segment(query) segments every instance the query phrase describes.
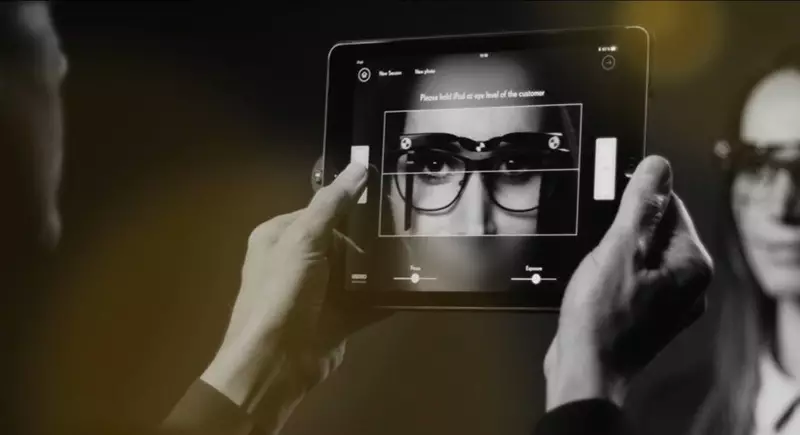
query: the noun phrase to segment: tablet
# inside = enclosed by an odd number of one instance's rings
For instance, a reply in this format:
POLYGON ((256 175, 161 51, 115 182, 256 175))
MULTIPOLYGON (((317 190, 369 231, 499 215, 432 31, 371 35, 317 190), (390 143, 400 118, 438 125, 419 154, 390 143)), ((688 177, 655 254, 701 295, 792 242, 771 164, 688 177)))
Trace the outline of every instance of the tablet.
POLYGON ((331 293, 344 302, 384 308, 557 310, 567 283, 581 259, 598 243, 615 216, 620 196, 634 168, 644 158, 649 80, 650 38, 644 28, 631 26, 516 33, 465 35, 338 43, 329 52, 322 181, 329 184, 351 160, 371 165, 367 188, 340 229, 360 247, 335 256, 330 279, 331 293))

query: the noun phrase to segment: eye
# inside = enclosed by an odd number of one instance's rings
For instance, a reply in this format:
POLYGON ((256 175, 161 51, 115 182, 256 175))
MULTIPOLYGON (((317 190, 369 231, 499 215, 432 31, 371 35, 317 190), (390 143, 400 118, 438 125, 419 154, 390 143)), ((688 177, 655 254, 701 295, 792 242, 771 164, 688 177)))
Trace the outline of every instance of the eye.
POLYGON ((442 154, 438 155, 432 153, 426 154, 416 157, 417 172, 421 172, 417 176, 421 181, 430 184, 441 184, 446 183, 453 178, 454 174, 459 168, 458 160, 454 158, 442 154))
POLYGON ((417 160, 419 167, 420 165, 421 172, 432 174, 436 174, 440 173, 447 172, 448 166, 446 162, 443 159, 436 156, 423 156, 417 160))
POLYGON ((511 173, 517 173, 521 171, 528 171, 537 169, 541 166, 540 163, 541 157, 532 155, 525 155, 521 154, 519 155, 509 156, 501 160, 497 168, 500 171, 511 173))
POLYGON ((406 156, 405 167, 404 172, 414 173, 416 178, 420 181, 430 184, 440 184, 449 182, 456 174, 464 171, 464 165, 459 159, 447 153, 435 151, 419 151, 406 156))
POLYGON ((501 163, 499 169, 502 171, 508 171, 508 172, 524 170, 527 169, 526 163, 523 159, 519 158, 509 158, 502 162, 501 163))
POLYGON ((499 180, 507 183, 516 184, 527 182, 538 174, 532 170, 535 168, 535 161, 529 157, 517 156, 518 157, 508 158, 502 161, 498 167, 499 172, 499 180))

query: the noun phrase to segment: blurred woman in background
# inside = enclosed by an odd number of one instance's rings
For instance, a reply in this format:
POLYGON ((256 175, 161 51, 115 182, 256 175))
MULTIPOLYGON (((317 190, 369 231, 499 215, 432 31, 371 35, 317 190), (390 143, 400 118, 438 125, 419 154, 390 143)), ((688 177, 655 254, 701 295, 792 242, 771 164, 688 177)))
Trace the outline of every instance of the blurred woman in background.
POLYGON ((725 246, 732 267, 741 284, 726 291, 717 335, 717 347, 712 388, 698 416, 694 430, 698 434, 722 433, 734 435, 800 433, 800 413, 796 409, 800 399, 800 196, 798 190, 800 171, 800 48, 796 47, 785 53, 750 82, 739 99, 727 139, 717 144, 717 152, 725 161, 725 246))

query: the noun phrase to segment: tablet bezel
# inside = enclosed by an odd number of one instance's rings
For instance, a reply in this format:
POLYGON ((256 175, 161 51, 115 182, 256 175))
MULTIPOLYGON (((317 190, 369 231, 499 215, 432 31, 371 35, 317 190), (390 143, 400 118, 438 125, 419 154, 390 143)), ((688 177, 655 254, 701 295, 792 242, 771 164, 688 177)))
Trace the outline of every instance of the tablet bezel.
MULTIPOLYGON (((651 42, 649 33, 641 26, 610 26, 602 27, 514 32, 469 34, 339 42, 332 47, 328 56, 322 174, 326 186, 336 175, 323 169, 328 165, 325 152, 331 137, 345 136, 344 132, 352 126, 352 111, 334 109, 338 107, 352 107, 352 93, 337 84, 345 81, 352 82, 351 69, 356 59, 367 58, 376 54, 383 56, 387 54, 420 53, 494 52, 502 50, 528 49, 564 44, 624 44, 627 49, 642 54, 644 88, 631 89, 632 92, 640 92, 643 103, 642 145, 641 154, 618 156, 618 162, 630 162, 627 166, 618 164, 618 171, 627 171, 630 165, 639 161, 645 156, 647 125, 647 111, 650 92, 651 42)), ((330 257, 329 296, 339 304, 392 309, 429 310, 487 310, 540 311, 553 312, 559 309, 566 283, 550 286, 544 285, 531 292, 429 292, 374 289, 361 291, 347 290, 344 285, 344 256, 334 252, 330 257)), ((614 207, 619 204, 616 198, 614 207)))

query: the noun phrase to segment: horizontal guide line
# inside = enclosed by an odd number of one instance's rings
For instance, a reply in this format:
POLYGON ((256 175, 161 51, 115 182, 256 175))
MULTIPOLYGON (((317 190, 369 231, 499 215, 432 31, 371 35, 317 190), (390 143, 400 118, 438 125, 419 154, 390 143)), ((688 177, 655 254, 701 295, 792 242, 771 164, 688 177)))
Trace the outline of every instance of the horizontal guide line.
MULTIPOLYGON (((394 280, 410 280, 413 278, 409 277, 393 277, 394 280)), ((422 280, 435 280, 438 278, 432 277, 420 277, 417 279, 422 280)))
MULTIPOLYGON (((526 105, 487 106, 462 107, 452 108, 441 108, 419 109, 395 110, 388 110, 384 111, 384 115, 388 113, 404 113, 413 112, 436 111, 454 110, 495 109, 514 109, 540 107, 553 107, 576 106, 583 106, 583 103, 554 103, 552 104, 526 105)), ((476 102, 480 100, 472 100, 476 102)))
POLYGON ((577 233, 566 233, 564 234, 433 234, 429 235, 421 234, 414 235, 396 234, 387 235, 383 234, 379 234, 379 237, 403 237, 407 238, 422 237, 436 238, 453 237, 549 237, 558 236, 562 237, 567 236, 577 236, 577 233))
MULTIPOLYGON (((514 170, 487 170, 465 171, 449 171, 442 174, 458 174, 471 172, 476 173, 525 173, 548 172, 574 172, 579 171, 579 168, 564 168, 562 169, 536 169, 514 170)), ((386 172, 382 175, 400 175, 404 174, 408 175, 429 174, 431 172, 386 172)))

